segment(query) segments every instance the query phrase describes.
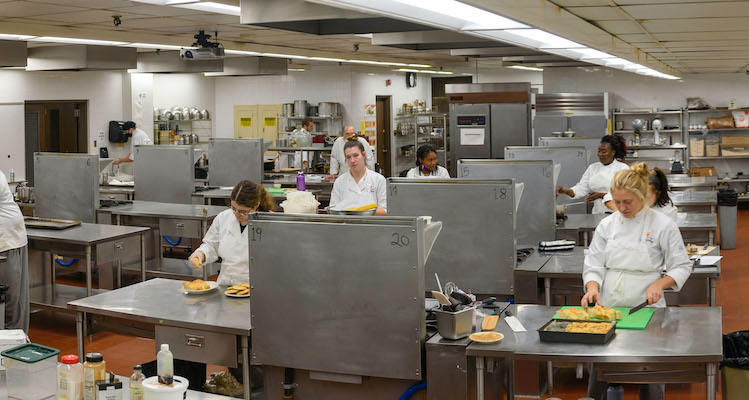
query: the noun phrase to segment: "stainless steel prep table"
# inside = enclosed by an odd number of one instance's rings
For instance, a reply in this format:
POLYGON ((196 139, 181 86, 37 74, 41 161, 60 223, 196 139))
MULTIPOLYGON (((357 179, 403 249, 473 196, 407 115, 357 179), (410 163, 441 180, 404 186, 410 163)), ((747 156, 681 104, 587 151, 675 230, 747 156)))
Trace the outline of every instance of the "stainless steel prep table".
POLYGON ((669 184, 669 189, 673 191, 681 190, 680 191, 686 190, 697 191, 716 191, 718 181, 717 177, 691 177, 687 175, 667 175, 667 179, 669 184))
POLYGON ((83 314, 86 313, 154 324, 156 331, 156 347, 159 347, 161 337, 165 339, 164 343, 169 343, 175 358, 232 367, 236 365, 237 355, 240 350, 244 382, 244 399, 250 400, 249 351, 249 339, 252 329, 250 321, 250 298, 230 298, 223 293, 227 287, 221 287, 206 294, 194 295, 183 294, 181 281, 157 278, 69 303, 68 308, 76 312, 78 357, 85 355, 83 324, 83 314), (241 350, 236 348, 236 338, 239 338, 241 350), (233 357, 234 364, 229 360, 233 357))
POLYGON ((29 243, 29 249, 43 252, 69 254, 81 254, 85 255, 86 268, 85 272, 86 280, 86 289, 65 285, 59 285, 55 283, 54 261, 50 259, 52 263, 51 282, 36 286, 31 286, 29 291, 30 303, 37 306, 60 308, 66 308, 65 302, 93 295, 92 282, 92 271, 94 263, 93 254, 95 245, 98 257, 103 254, 111 255, 112 261, 118 261, 121 256, 120 252, 128 252, 132 251, 116 241, 131 237, 140 236, 140 246, 137 246, 140 253, 141 269, 141 280, 145 280, 145 234, 148 228, 105 225, 97 224, 83 223, 79 226, 61 230, 30 228, 26 230, 29 243), (108 250, 98 247, 112 242, 113 248, 108 250))
MULTIPOLYGON (((225 204, 218 204, 228 206, 231 193, 233 189, 223 189, 220 188, 216 189, 212 189, 193 193, 192 196, 193 200, 193 204, 201 204, 210 205, 217 204, 212 200, 220 200, 220 202, 225 204)), ((271 193, 269 193, 276 203, 277 209, 280 209, 279 204, 286 199, 285 194, 271 193)), ((311 189, 307 191, 318 197, 322 191, 318 189, 311 189)))
MULTIPOLYGON (((552 257, 538 272, 538 277, 544 279, 545 305, 551 306, 552 287, 555 280, 560 283, 558 293, 564 295, 576 295, 581 298, 584 293, 582 278, 584 256, 584 247, 575 247, 571 252, 560 252, 552 257)), ((706 289, 705 296, 706 304, 710 306, 716 306, 716 293, 717 279, 720 274, 720 262, 716 266, 694 267, 690 277, 681 290, 685 293, 693 287, 698 288, 702 286, 706 289)), ((670 297, 676 297, 682 292, 666 292, 666 297, 669 304, 673 305, 682 303, 675 299, 668 301, 670 297)), ((708 255, 715 256, 720 254, 721 249, 717 248, 708 255)), ((694 302, 687 302, 687 304, 697 304, 694 302)))
POLYGON ((717 204, 717 191, 678 191, 676 192, 671 192, 670 197, 673 203, 678 209, 681 212, 692 212, 715 213, 717 204))
MULTIPOLYGON (((540 342, 537 330, 553 317, 558 308, 536 305, 512 305, 508 308, 521 322, 528 331, 515 334, 502 317, 496 329, 506 336, 497 344, 469 344, 466 355, 476 358, 477 371, 484 371, 485 361, 500 358, 515 360, 527 360, 584 363, 595 363, 600 378, 605 381, 617 383, 665 383, 696 382, 706 377, 706 400, 716 400, 717 366, 722 360, 722 309, 718 307, 677 307, 656 309, 653 317, 645 330, 617 330, 614 338, 606 346, 565 343, 554 343, 540 342)), ((507 362, 508 399, 514 398, 514 370, 511 362, 507 362)), ((484 373, 477 373, 477 399, 484 400, 484 373)))
MULTIPOLYGON (((715 236, 717 229, 717 215, 712 213, 678 213, 676 222, 686 242, 698 243, 707 241, 711 246, 715 241, 715 236), (692 237, 693 233, 701 236, 698 238, 692 237), (706 231, 707 237, 703 237, 706 231)), ((609 214, 567 214, 567 220, 561 223, 557 227, 557 238, 560 238, 573 236, 579 245, 587 246, 591 243, 592 235, 598 225, 609 214)))
POLYGON ((131 186, 104 185, 103 185, 99 187, 100 199, 103 200, 134 200, 134 188, 131 186))
POLYGON ((532 253, 524 260, 517 264, 514 271, 515 279, 515 301, 519 304, 537 304, 539 300, 541 289, 538 283, 538 272, 549 260, 553 254, 543 253, 539 253, 537 246, 532 253))
MULTIPOLYGON (((160 259, 146 260, 146 279, 159 278, 163 278, 185 280, 192 280, 202 278, 204 274, 203 268, 207 270, 207 275, 210 277, 219 274, 221 263, 214 263, 202 264, 202 269, 197 269, 192 266, 190 261, 181 259, 171 258, 164 258, 160 259)), ((127 265, 123 265, 123 269, 128 270, 132 270, 132 266, 127 265)))
MULTIPOLYGON (((170 235, 198 239, 202 239, 209 227, 210 222, 221 212, 227 210, 227 207, 221 206, 200 205, 141 201, 136 200, 129 204, 99 209, 99 222, 123 225, 123 217, 131 218, 131 221, 127 221, 127 225, 148 226, 153 230, 153 251, 158 252, 153 258, 162 260, 162 235, 170 235)), ((207 279, 208 270, 203 269, 204 274, 203 279, 207 279)))

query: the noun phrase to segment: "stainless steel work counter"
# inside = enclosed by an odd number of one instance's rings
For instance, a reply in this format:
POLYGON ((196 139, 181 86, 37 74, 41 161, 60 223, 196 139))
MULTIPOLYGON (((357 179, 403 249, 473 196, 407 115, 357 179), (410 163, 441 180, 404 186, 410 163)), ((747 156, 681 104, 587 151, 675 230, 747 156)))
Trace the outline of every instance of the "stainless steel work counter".
MULTIPOLYGON (((203 264, 201 269, 194 268, 188 260, 172 258, 159 258, 146 261, 146 279, 158 278, 162 278, 184 280, 192 280, 202 278, 204 274, 203 268, 207 271, 206 274, 210 277, 219 273, 221 265, 220 263, 215 263, 203 264)), ((134 265, 123 265, 123 269, 128 270, 133 270, 134 265)))
POLYGON ((135 200, 131 204, 127 204, 104 208, 99 209, 99 213, 110 213, 116 216, 136 216, 147 217, 170 218, 198 220, 207 221, 212 219, 221 212, 226 210, 227 208, 223 206, 211 206, 187 204, 169 203, 142 201, 135 200))
MULTIPOLYGON (((552 291, 555 281, 566 282, 575 281, 575 284, 561 284, 558 288, 560 293, 565 294, 572 293, 581 297, 584 294, 582 276, 585 253, 585 247, 576 247, 571 251, 558 252, 539 270, 537 276, 544 279, 545 306, 552 306, 552 291)), ((705 297, 707 306, 716 306, 716 296, 717 278, 721 275, 720 262, 714 266, 695 266, 682 292, 693 286, 698 289, 702 287, 706 289, 705 297)), ((708 255, 715 256, 720 254, 719 246, 708 255)), ((673 293, 669 292, 665 294, 669 296, 673 293)), ((696 304, 694 301, 687 304, 696 304)))
MULTIPOLYGON (((568 235, 578 237, 577 241, 579 245, 585 246, 589 245, 592 238, 591 232, 594 232, 600 221, 607 217, 609 214, 567 214, 567 220, 561 223, 557 227, 557 234, 568 235), (583 239, 578 239, 581 234, 583 239)), ((707 236, 706 240, 712 245, 715 241, 715 236, 717 229, 717 215, 713 213, 677 213, 676 223, 683 235, 688 233, 703 232, 707 232, 707 236)), ((696 242, 691 238, 685 238, 686 241, 696 242)))
MULTIPOLYGON (((249 338, 252 329, 250 321, 250 298, 230 298, 223 293, 227 287, 220 287, 206 294, 194 295, 184 294, 181 281, 157 278, 69 303, 67 307, 77 313, 77 333, 79 358, 85 354, 83 325, 83 313, 87 313, 154 324, 157 330, 157 342, 159 338, 159 329, 186 329, 194 333, 185 333, 180 337, 195 337, 197 341, 204 340, 199 347, 195 344, 186 346, 181 343, 172 343, 171 350, 178 359, 190 359, 186 353, 192 351, 208 351, 212 349, 230 348, 231 342, 219 337, 218 343, 211 342, 210 334, 226 335, 238 337, 241 343, 241 354, 244 382, 249 383, 249 338)), ((245 384, 245 399, 250 400, 250 385, 245 384)), ((202 362, 211 363, 208 358, 202 362)))
POLYGON ((677 191, 669 194, 674 205, 678 208, 680 212, 692 212, 715 213, 717 204, 717 191, 677 191))
MULTIPOLYGON (((508 308, 521 322, 528 331, 515 334, 502 317, 495 330, 505 334, 505 338, 497 344, 470 344, 467 349, 467 356, 476 357, 478 400, 484 399, 484 379, 485 359, 502 359, 589 363, 595 363, 605 381, 617 383, 656 383, 660 382, 677 383, 683 380, 693 382, 698 373, 707 379, 706 399, 714 400, 716 395, 716 376, 718 364, 722 361, 722 309, 718 307, 681 307, 656 309, 653 317, 645 330, 632 330, 618 329, 614 338, 606 346, 565 343, 553 343, 541 342, 537 330, 553 317, 558 308, 535 305, 513 305, 508 308)), ((514 370, 511 362, 505 362, 508 381, 508 398, 514 398, 514 370)))
POLYGON ((62 301, 91 296, 93 292, 92 285, 92 270, 95 263, 93 256, 95 247, 99 264, 103 261, 115 262, 123 256, 121 249, 131 246, 124 244, 128 238, 140 236, 140 245, 133 248, 127 248, 128 256, 136 251, 140 253, 140 270, 141 280, 145 280, 145 234, 149 228, 106 225, 85 223, 78 226, 62 230, 30 228, 26 230, 29 243, 29 249, 48 254, 46 258, 51 264, 51 271, 43 271, 45 262, 43 258, 39 267, 42 271, 32 276, 49 276, 50 281, 30 282, 30 301, 32 305, 47 307, 59 308, 62 301), (86 266, 85 272, 86 280, 86 288, 81 288, 55 284, 55 267, 51 254, 68 255, 85 258, 86 266), (106 248, 107 244, 111 244, 112 248, 106 248), (62 298, 57 299, 58 295, 62 298))
POLYGON ((100 195, 100 199, 107 200, 134 200, 134 194, 135 192, 133 187, 121 186, 100 186, 99 191, 100 195))

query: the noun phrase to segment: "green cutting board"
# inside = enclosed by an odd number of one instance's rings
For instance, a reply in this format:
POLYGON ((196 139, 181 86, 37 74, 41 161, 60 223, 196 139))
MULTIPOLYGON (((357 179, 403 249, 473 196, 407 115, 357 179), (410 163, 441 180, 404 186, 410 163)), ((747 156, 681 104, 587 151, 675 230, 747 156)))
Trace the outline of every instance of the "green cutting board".
MULTIPOLYGON (((623 319, 616 324, 617 329, 626 329, 643 330, 646 328, 654 313, 655 308, 646 307, 638 311, 631 315, 628 314, 632 308, 628 308, 614 307, 614 309, 621 312, 623 319)), ((561 309, 566 309, 573 308, 582 309, 582 307, 576 306, 565 306, 561 309)), ((562 319, 562 316, 555 315, 553 319, 562 319)), ((590 321, 602 321, 601 319, 593 318, 590 321)))
POLYGON ((266 191, 273 194, 285 194, 286 190, 282 188, 266 188, 266 191))

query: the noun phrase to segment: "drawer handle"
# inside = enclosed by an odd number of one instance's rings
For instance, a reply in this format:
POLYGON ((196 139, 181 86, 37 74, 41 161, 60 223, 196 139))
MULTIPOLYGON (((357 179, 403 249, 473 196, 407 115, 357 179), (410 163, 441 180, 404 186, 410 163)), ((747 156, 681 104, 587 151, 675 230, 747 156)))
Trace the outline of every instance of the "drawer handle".
POLYGON ((176 223, 176 225, 175 225, 177 229, 184 229, 184 223, 176 223))
POLYGON ((193 335, 189 334, 185 334, 185 338, 186 346, 189 346, 194 347, 203 348, 205 343, 205 338, 202 336, 193 335))
POLYGON ((121 251, 123 250, 123 246, 122 243, 119 243, 115 244, 115 250, 117 251, 121 251))
POLYGON ((109 195, 108 198, 111 199, 115 199, 115 196, 113 195, 109 195))

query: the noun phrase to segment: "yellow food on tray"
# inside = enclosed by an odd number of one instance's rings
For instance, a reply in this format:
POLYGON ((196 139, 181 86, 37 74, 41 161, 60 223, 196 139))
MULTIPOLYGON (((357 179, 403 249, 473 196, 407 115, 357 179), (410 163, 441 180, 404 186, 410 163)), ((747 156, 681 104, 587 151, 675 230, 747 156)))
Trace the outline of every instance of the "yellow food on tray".
POLYGON ((359 207, 354 208, 350 208, 345 211, 365 211, 372 210, 377 208, 377 204, 375 203, 373 203, 371 204, 359 207))
POLYGON ((607 321, 615 321, 622 320, 621 312, 608 307, 595 306, 593 307, 589 307, 587 310, 588 315, 592 318, 596 318, 601 319, 607 321))
POLYGON ((204 281, 200 279, 196 279, 196 280, 189 282, 184 282, 183 285, 184 289, 189 290, 206 290, 210 289, 210 286, 204 281))
POLYGON ((572 333, 600 334, 605 334, 611 329, 612 325, 607 323, 583 322, 573 322, 566 326, 566 331, 572 333))
POLYGON ((228 287, 226 291, 225 292, 226 294, 235 295, 248 295, 250 291, 250 285, 247 283, 242 283, 244 284, 235 285, 228 287))
POLYGON ((576 308, 570 308, 566 309, 561 309, 557 311, 557 315, 558 315, 564 319, 573 320, 589 320, 590 318, 589 313, 584 310, 576 308))

